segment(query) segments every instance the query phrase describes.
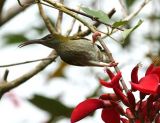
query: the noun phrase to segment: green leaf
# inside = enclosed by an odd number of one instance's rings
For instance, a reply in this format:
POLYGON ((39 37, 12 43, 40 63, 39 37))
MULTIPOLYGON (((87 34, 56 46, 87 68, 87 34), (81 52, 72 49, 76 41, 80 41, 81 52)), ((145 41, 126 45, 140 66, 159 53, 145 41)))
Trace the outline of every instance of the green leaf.
POLYGON ((137 0, 126 0, 126 4, 129 9, 136 1, 137 0))
POLYGON ((23 34, 19 33, 21 34, 7 34, 2 37, 6 40, 5 43, 6 44, 10 44, 21 43, 29 39, 26 39, 28 38, 23 35, 25 34, 23 34))
POLYGON ((37 26, 39 27, 35 26, 31 28, 33 29, 40 34, 45 33, 43 32, 47 30, 46 29, 45 25, 40 25, 42 26, 37 26))
POLYGON ((118 27, 126 25, 128 22, 129 21, 118 21, 112 24, 114 25, 111 26, 115 27, 118 27))
POLYGON ((130 34, 137 28, 141 25, 143 21, 141 20, 139 20, 139 21, 136 25, 135 27, 128 29, 124 30, 122 33, 123 41, 127 38, 129 34, 130 34))
POLYGON ((100 10, 96 10, 85 7, 81 7, 82 11, 83 11, 87 14, 89 15, 97 18, 101 21, 105 23, 108 23, 109 21, 109 17, 108 16, 104 11, 100 10))
POLYGON ((74 109, 69 107, 68 107, 63 104, 59 101, 57 100, 59 99, 53 99, 39 95, 33 95, 35 96, 31 99, 29 99, 30 102, 39 108, 47 112, 51 115, 55 117, 55 118, 62 117, 70 117, 71 111, 74 109))

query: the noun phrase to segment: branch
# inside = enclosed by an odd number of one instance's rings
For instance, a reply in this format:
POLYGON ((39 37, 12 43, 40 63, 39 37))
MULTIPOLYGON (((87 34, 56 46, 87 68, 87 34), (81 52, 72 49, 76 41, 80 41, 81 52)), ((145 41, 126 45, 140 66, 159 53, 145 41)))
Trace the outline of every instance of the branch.
MULTIPOLYGON (((63 16, 63 12, 59 11, 57 20, 56 25, 56 30, 59 34, 61 31, 61 25, 63 16)), ((61 2, 63 5, 64 1, 65 0, 60 0, 60 4, 61 2)))
POLYGON ((1 17, 4 5, 6 1, 7 0, 1 0, 0 3, 0 19, 1 21, 1 17))
MULTIPOLYGON (((4 24, 10 20, 21 12, 25 10, 25 9, 29 7, 30 6, 26 6, 22 8, 22 7, 16 4, 17 5, 14 5, 8 9, 6 13, 4 15, 4 12, 1 16, 0 22, 0 26, 4 25, 4 24)), ((22 3, 30 4, 34 2, 34 0, 22 0, 22 3)))
POLYGON ((105 23, 101 21, 97 18, 93 16, 87 14, 83 12, 78 11, 74 9, 72 9, 68 7, 64 6, 65 8, 71 11, 79 14, 89 18, 93 20, 94 21, 96 21, 105 25, 109 27, 118 29, 119 30, 123 31, 124 30, 118 27, 113 27, 112 25, 105 23))
POLYGON ((144 0, 140 6, 138 6, 140 7, 136 9, 138 10, 136 10, 124 19, 124 21, 128 21, 135 17, 135 15, 136 17, 138 13, 142 10, 144 6, 150 2, 152 0, 144 0))
MULTIPOLYGON (((143 8, 144 6, 148 4, 151 0, 144 0, 138 8, 126 17, 121 21, 129 21, 138 15, 136 14, 140 14, 139 13, 143 8)), ((118 30, 115 29, 112 33, 112 34, 118 31, 118 30)), ((109 36, 105 35, 103 38, 103 39, 109 36)))
POLYGON ((5 67, 9 67, 19 65, 30 63, 41 61, 48 60, 52 60, 54 58, 49 57, 48 58, 44 58, 33 60, 22 62, 10 64, 2 65, 0 65, 0 68, 5 67))
POLYGON ((41 71, 45 68, 57 58, 57 56, 55 52, 56 51, 52 51, 48 57, 49 58, 53 58, 50 60, 46 60, 41 62, 32 70, 28 72, 14 80, 9 82, 5 83, 4 82, 0 83, 0 94, 1 96, 6 92, 24 83, 35 75, 41 71))
POLYGON ((51 34, 54 34, 55 32, 55 30, 49 19, 44 12, 43 8, 39 0, 37 0, 37 4, 39 9, 40 14, 42 17, 44 21, 47 28, 51 34))
POLYGON ((128 12, 125 0, 119 0, 120 6, 121 4, 122 11, 124 15, 124 17, 128 16, 128 12))
POLYGON ((4 74, 3 77, 3 81, 6 82, 7 82, 7 78, 9 73, 9 71, 10 70, 6 69, 4 74))

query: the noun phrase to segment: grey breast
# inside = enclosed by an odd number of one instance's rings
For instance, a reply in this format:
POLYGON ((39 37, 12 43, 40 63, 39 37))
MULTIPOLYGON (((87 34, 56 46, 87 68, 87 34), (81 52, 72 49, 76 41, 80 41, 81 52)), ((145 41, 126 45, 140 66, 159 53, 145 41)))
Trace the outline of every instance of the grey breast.
POLYGON ((63 43, 61 44, 59 49, 62 49, 57 51, 58 55, 60 56, 62 60, 70 64, 75 65, 83 66, 87 64, 88 62, 88 61, 92 60, 95 61, 99 61, 100 50, 99 50, 97 46, 92 44, 92 42, 84 39, 79 39, 81 40, 72 40, 68 42, 63 43))

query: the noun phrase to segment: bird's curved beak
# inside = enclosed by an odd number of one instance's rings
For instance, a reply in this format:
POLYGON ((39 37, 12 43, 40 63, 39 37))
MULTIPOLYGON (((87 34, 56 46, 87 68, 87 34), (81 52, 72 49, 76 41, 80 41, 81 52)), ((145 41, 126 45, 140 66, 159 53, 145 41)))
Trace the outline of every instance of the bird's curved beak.
POLYGON ((34 40, 24 41, 26 42, 22 43, 18 46, 19 48, 23 47, 27 45, 34 44, 42 44, 43 41, 40 39, 36 39, 34 40))

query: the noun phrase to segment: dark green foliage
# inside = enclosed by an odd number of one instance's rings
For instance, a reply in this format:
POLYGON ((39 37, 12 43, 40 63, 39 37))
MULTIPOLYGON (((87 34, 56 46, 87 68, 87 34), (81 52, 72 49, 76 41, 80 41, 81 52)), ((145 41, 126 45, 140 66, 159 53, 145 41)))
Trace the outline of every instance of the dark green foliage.
POLYGON ((73 111, 73 108, 65 106, 61 101, 58 101, 58 99, 52 99, 44 96, 38 95, 33 95, 35 96, 31 99, 29 99, 30 102, 39 108, 47 112, 52 116, 50 117, 54 117, 56 119, 60 117, 68 117, 69 119, 72 109, 73 111))
POLYGON ((4 43, 8 45, 8 44, 12 44, 21 43, 27 40, 28 40, 26 36, 22 33, 16 33, 18 34, 14 33, 16 34, 13 33, 11 34, 7 34, 2 37, 5 39, 4 43))
POLYGON ((130 8, 136 1, 137 0, 126 0, 127 7, 130 8))

